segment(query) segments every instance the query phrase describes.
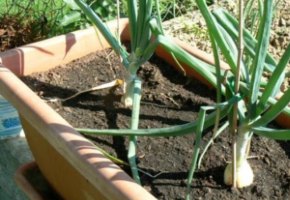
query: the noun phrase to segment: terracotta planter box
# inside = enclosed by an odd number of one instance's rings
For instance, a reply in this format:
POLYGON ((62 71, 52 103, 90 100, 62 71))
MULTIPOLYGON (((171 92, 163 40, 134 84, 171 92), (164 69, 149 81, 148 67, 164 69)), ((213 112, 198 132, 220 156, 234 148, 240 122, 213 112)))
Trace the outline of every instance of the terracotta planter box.
MULTIPOLYGON (((98 199, 123 200, 133 199, 138 200, 142 199, 147 200, 156 199, 143 188, 137 184, 122 170, 99 152, 92 143, 75 131, 72 126, 38 97, 21 81, 16 77, 30 74, 34 72, 44 71, 59 65, 64 64, 98 50, 109 47, 108 43, 101 37, 100 33, 96 34, 95 29, 91 28, 89 29, 75 32, 10 50, 0 54, 0 61, 6 68, 0 67, 0 93, 14 105, 21 115, 23 127, 25 131, 28 142, 38 165, 44 175, 55 190, 63 197, 70 200, 91 199, 98 199), (8 67, 13 73, 9 72, 8 67)), ((214 62, 212 57, 202 51, 187 46, 183 43, 176 40, 176 42, 190 53, 210 63, 214 62)), ((122 41, 129 41, 128 24, 128 20, 121 20, 120 27, 122 41)), ((163 49, 158 48, 156 52, 158 55, 174 66, 174 62, 170 55, 166 53, 163 49)), ((189 76, 193 76, 207 84, 205 80, 188 67, 184 66, 189 76)), ((279 122, 290 127, 290 115, 285 118, 279 119, 279 122)), ((116 29, 116 23, 113 22, 108 25, 112 29, 116 29)), ((227 65, 223 63, 223 67, 227 67, 227 65)))

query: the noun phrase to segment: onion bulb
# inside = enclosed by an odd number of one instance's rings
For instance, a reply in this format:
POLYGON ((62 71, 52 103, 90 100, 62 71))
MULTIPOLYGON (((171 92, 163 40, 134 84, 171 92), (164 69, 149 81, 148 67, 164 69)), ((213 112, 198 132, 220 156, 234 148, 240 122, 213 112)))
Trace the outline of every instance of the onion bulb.
MULTIPOLYGON (((237 165, 236 174, 237 188, 241 188, 245 187, 250 186, 253 182, 254 175, 252 170, 247 160, 244 160, 238 167, 237 165)), ((232 163, 229 163, 226 168, 224 174, 224 181, 226 185, 233 185, 232 168, 233 167, 232 163)))

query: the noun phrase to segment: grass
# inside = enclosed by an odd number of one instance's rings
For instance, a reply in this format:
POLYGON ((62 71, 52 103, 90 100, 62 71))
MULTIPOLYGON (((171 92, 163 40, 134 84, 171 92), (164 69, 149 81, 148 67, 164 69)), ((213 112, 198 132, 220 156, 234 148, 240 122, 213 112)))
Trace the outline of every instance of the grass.
POLYGON ((63 0, 37 0, 33 1, 29 0, 0 0, 0 19, 2 23, 0 25, 0 29, 8 29, 13 31, 13 34, 7 35, 7 34, 1 37, 2 44, 1 46, 1 50, 12 48, 28 43, 33 42, 65 33, 72 30, 66 30, 58 25, 58 20, 63 17, 65 9, 63 0))
POLYGON ((0 3, 0 16, 5 15, 3 14, 13 15, 17 14, 22 11, 25 11, 26 8, 28 8, 38 13, 43 12, 49 11, 50 8, 54 9, 61 9, 63 2, 62 0, 38 0, 34 1, 26 0, 1 0, 0 3))

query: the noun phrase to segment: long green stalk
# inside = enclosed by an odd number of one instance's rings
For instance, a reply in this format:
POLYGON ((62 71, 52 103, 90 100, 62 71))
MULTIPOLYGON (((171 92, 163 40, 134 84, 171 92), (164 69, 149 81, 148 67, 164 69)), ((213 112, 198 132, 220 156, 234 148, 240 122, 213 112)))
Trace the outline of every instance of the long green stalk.
MULTIPOLYGON (((162 27, 162 20, 161 16, 159 0, 155 0, 155 5, 157 12, 157 22, 159 28, 160 26, 160 29, 161 27, 160 34, 164 35, 164 31, 162 27)), ((175 12, 175 9, 174 10, 175 12)))
POLYGON ((256 49, 257 54, 253 62, 252 73, 250 85, 249 100, 249 116, 254 119, 256 113, 258 96, 259 92, 262 75, 264 67, 265 60, 267 52, 266 49, 268 49, 270 33, 271 24, 272 20, 272 0, 265 0, 264 7, 264 11, 262 19, 260 25, 258 35, 258 40, 257 51, 256 49))
MULTIPOLYGON (((217 9, 213 11, 213 14, 218 23, 230 34, 232 38, 238 40, 239 30, 238 32, 239 23, 231 14, 226 11, 222 9, 217 9)), ((256 56, 256 52, 257 41, 247 29, 244 29, 243 36, 244 34, 244 45, 246 52, 247 50, 247 55, 253 58, 256 56)), ((269 53, 267 53, 265 63, 265 68, 270 72, 271 72, 275 69, 276 63, 276 62, 273 58, 269 53)))
MULTIPOLYGON (((138 129, 139 119, 140 106, 141 96, 141 81, 137 79, 135 79, 134 82, 134 87, 133 104, 131 122, 131 130, 136 130, 138 129)), ((132 173, 134 180, 139 184, 141 184, 140 178, 138 173, 136 160, 137 142, 137 137, 132 135, 130 136, 129 137, 128 157, 128 158, 132 173)))
POLYGON ((289 110, 289 106, 290 94, 290 88, 287 89, 287 90, 279 100, 272 106, 259 118, 250 125, 253 127, 255 127, 264 126, 276 118, 284 109, 288 107, 289 110))
MULTIPOLYGON (((156 137, 165 136, 175 136, 182 135, 191 134, 194 132, 198 125, 198 121, 194 121, 186 124, 180 125, 179 125, 163 128, 140 129, 136 130, 128 129, 106 129, 102 130, 98 129, 78 128, 76 128, 76 130, 82 133, 90 135, 103 135, 126 136, 132 136, 130 135, 139 136, 152 136, 156 137)), ((233 103, 241 100, 241 97, 234 97, 232 98, 226 102, 221 103, 217 105, 214 105, 210 107, 208 105, 208 109, 211 108, 213 109, 220 108, 221 112, 220 119, 223 119, 228 113, 233 103)), ((208 114, 205 118, 204 129, 208 128, 214 124, 215 123, 216 115, 216 111, 211 112, 213 113, 208 114)))
POLYGON ((95 26, 96 25, 99 30, 105 38, 109 43, 116 53, 120 55, 122 57, 123 63, 127 68, 129 63, 127 59, 128 55, 128 54, 124 48, 120 45, 118 41, 109 30, 104 23, 94 11, 82 0, 75 0, 76 3, 82 10, 86 15, 92 22, 95 26))
POLYGON ((290 140, 290 130, 288 129, 276 129, 265 127, 256 127, 251 129, 253 132, 261 136, 267 137, 271 139, 280 140, 290 140))
MULTIPOLYGON (((231 68, 232 72, 235 73, 237 69, 237 67, 233 54, 229 49, 224 37, 222 35, 218 27, 218 25, 215 19, 211 13, 210 12, 205 1, 206 0, 197 0, 196 2, 207 24, 207 26, 209 30, 209 32, 215 33, 215 39, 225 58, 231 68)), ((243 67, 242 71, 242 75, 243 79, 246 79, 247 75, 246 76, 246 71, 243 67)))
POLYGON ((203 129, 204 131, 204 126, 206 111, 205 109, 201 108, 200 112, 199 110, 198 121, 198 125, 196 128, 196 134, 194 148, 193 155, 190 167, 190 169, 187 180, 186 199, 187 200, 191 199, 190 198, 190 190, 193 177, 194 173, 196 169, 200 150, 200 145, 203 129))
POLYGON ((200 168, 202 160, 205 154, 209 148, 211 144, 212 145, 213 144, 215 139, 229 126, 229 122, 228 121, 222 125, 215 133, 211 138, 206 144, 204 147, 204 148, 201 154, 200 155, 198 162, 197 167, 200 168))
MULTIPOLYGON (((222 82, 221 71, 220 60, 218 50, 219 50, 216 43, 214 36, 211 34, 210 33, 210 37, 214 54, 215 65, 216 71, 216 92, 217 90, 216 99, 218 105, 222 100, 222 82)), ((220 118, 220 108, 217 108, 217 111, 215 123, 213 133, 214 131, 213 137, 216 137, 217 131, 219 126, 220 118)))
MULTIPOLYGON (((239 36, 238 47, 239 47, 238 51, 237 68, 235 76, 235 86, 234 90, 235 94, 238 94, 240 89, 240 75, 242 62, 243 50, 243 42, 244 44, 243 37, 244 22, 243 11, 243 0, 239 0, 239 36)), ((237 186, 237 177, 236 173, 237 169, 237 145, 238 115, 238 103, 233 104, 233 108, 232 123, 232 130, 231 128, 232 136, 232 158, 233 168, 232 166, 233 187, 236 188, 237 186)), ((242 134, 244 133, 239 133, 242 134)))
POLYGON ((139 0, 139 9, 137 21, 138 28, 137 31, 137 46, 139 49, 139 51, 142 51, 148 44, 151 36, 150 33, 149 21, 151 17, 152 9, 152 0, 139 0))
POLYGON ((273 93, 275 96, 275 91, 280 88, 279 80, 285 69, 290 59, 290 44, 289 44, 276 68, 274 72, 270 78, 266 87, 265 90, 264 90, 259 102, 258 107, 261 110, 258 110, 258 114, 261 114, 261 112, 265 107, 267 104, 269 97, 273 96, 273 93))
POLYGON ((130 30, 131 38, 131 47, 132 51, 135 51, 137 42, 137 32, 136 34, 137 28, 137 5, 136 0, 128 0, 128 4, 127 2, 128 8, 128 14, 130 30))
POLYGON ((144 60, 143 62, 149 57, 153 54, 152 50, 156 49, 157 46, 160 45, 167 51, 173 53, 176 58, 184 63, 188 64, 191 67, 195 70, 202 76, 206 78, 210 83, 212 85, 217 88, 216 82, 216 78, 213 72, 214 68, 208 64, 192 56, 170 40, 166 37, 161 35, 158 35, 154 42, 150 44, 144 52, 144 60))

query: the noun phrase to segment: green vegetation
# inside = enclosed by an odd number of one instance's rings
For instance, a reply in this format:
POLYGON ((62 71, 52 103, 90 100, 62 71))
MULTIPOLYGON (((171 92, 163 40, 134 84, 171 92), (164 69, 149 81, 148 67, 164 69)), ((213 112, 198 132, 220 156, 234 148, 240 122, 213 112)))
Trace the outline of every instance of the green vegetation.
MULTIPOLYGON (((16 46, 50 37, 77 30, 89 26, 88 21, 84 15, 78 14, 74 8, 70 7, 70 0, 37 0, 33 1, 27 0, 4 0, 0 2, 0 18, 3 23, 0 28, 5 28, 9 23, 9 26, 13 27, 16 42, 15 43, 16 46)), ((87 1, 96 12, 105 20, 113 19, 116 15, 116 5, 114 0, 96 1, 89 0, 87 1)), ((13 47, 14 43, 9 46, 13 47)))
MULTIPOLYGON (((237 19, 227 11, 221 9, 210 11, 205 0, 197 0, 196 2, 206 22, 215 60, 215 66, 208 65, 186 53, 163 34, 161 19, 152 17, 152 0, 142 1, 128 0, 128 12, 131 35, 131 52, 127 52, 120 43, 106 27, 97 15, 81 0, 76 0, 83 12, 91 19, 108 41, 117 54, 121 56, 125 67, 128 71, 128 76, 125 82, 124 100, 126 105, 132 106, 131 129, 118 130, 76 129, 86 134, 129 136, 130 140, 128 157, 134 179, 140 184, 135 158, 137 136, 175 136, 194 133, 196 137, 193 155, 187 182, 188 195, 193 176, 203 157, 207 148, 222 132, 228 126, 232 135, 233 152, 232 161, 225 169, 224 183, 240 188, 248 186, 253 182, 254 174, 247 160, 250 149, 250 141, 254 134, 277 140, 290 140, 290 130, 269 128, 268 124, 283 112, 290 117, 290 110, 288 106, 290 97, 290 92, 288 88, 279 100, 274 99, 280 91, 280 87, 285 75, 285 69, 290 58, 290 44, 286 50, 280 61, 276 62, 267 51, 268 47, 274 6, 272 0, 266 0, 260 4, 260 16, 258 20, 257 37, 253 36, 245 27, 243 1, 239 1, 239 14, 237 19), (200 74, 217 89, 217 104, 200 108, 198 120, 186 124, 167 128, 145 129, 138 129, 139 109, 141 94, 141 83, 136 74, 137 70, 141 64, 148 60, 153 53, 158 44, 169 52, 175 59, 187 64, 200 74), (200 152, 200 146, 204 129, 214 126, 214 133, 204 152, 200 152), (230 68, 227 72, 220 68, 220 56, 224 57, 230 68), (271 77, 267 83, 261 79, 264 72, 272 73, 271 77), (151 34, 155 38, 150 42, 151 34), (207 114, 210 109, 212 113, 207 114)), ((159 2, 155 1, 155 7, 159 7, 159 2)), ((159 15, 161 10, 156 10, 159 15)), ((191 198, 187 195, 187 199, 191 198)))
POLYGON ((65 32, 65 30, 58 26, 58 20, 62 17, 63 13, 64 4, 62 1, 46 0, 41 1, 15 0, 7 0, 1 1, 0 12, 0 20, 2 21, 1 28, 5 30, 10 27, 14 34, 10 34, 8 40, 10 44, 7 44, 7 48, 10 48, 39 40, 49 37, 57 35, 65 32))
MULTIPOLYGON (((164 35, 161 24, 160 10, 155 11, 158 14, 156 18, 152 15, 153 11, 153 1, 155 4, 155 8, 159 8, 159 1, 147 0, 141 0, 137 1, 133 0, 128 0, 127 3, 130 30, 131 40, 131 50, 129 53, 120 42, 118 37, 115 37, 115 34, 110 31, 98 15, 88 4, 81 0, 75 0, 76 3, 85 14, 99 30, 114 50, 122 59, 123 64, 127 71, 128 72, 123 84, 124 94, 122 99, 125 106, 132 109, 131 122, 130 130, 126 130, 124 135, 124 130, 113 130, 107 134, 120 134, 125 136, 128 132, 132 133, 129 137, 128 158, 134 179, 140 184, 140 180, 136 163, 137 136, 139 131, 138 127, 139 119, 139 113, 141 96, 142 92, 141 87, 141 80, 137 77, 137 72, 140 66, 148 60, 153 54, 157 46, 160 45, 168 51, 176 60, 180 60, 195 68, 197 71, 206 76, 210 83, 215 84, 215 75, 208 73, 204 73, 204 68, 209 68, 209 66, 198 59, 191 56, 164 35), (152 35, 155 39, 151 40, 152 35)), ((145 131, 144 135, 150 135, 155 134, 163 136, 168 136, 174 134, 185 134, 192 133, 199 125, 195 122, 194 122, 187 125, 172 127, 168 129, 150 129, 145 131)), ((99 130, 77 129, 81 132, 88 134, 105 134, 106 130, 99 130)), ((213 123, 212 117, 207 122, 208 126, 213 123)))
MULTIPOLYGON (((2 0, 0 3, 0 18, 3 23, 0 27, 5 29, 5 23, 13 27, 15 36, 12 40, 16 40, 16 42, 12 42, 9 40, 8 48, 32 42, 57 35, 88 27, 91 23, 89 19, 81 12, 79 8, 73 6, 73 0, 37 0, 33 1, 27 0, 2 0)), ((171 18, 182 14, 192 9, 196 9, 195 3, 190 0, 160 0, 160 14, 163 20, 171 18)), ((117 14, 117 0, 104 0, 100 1, 90 0, 86 0, 86 2, 94 12, 98 14, 102 20, 106 21, 115 19, 117 14)), ((120 0, 121 12, 121 16, 127 16, 127 7, 126 0, 120 0)), ((156 10, 153 4, 153 12, 156 10)), ((153 15, 157 15, 156 11, 153 15)))

